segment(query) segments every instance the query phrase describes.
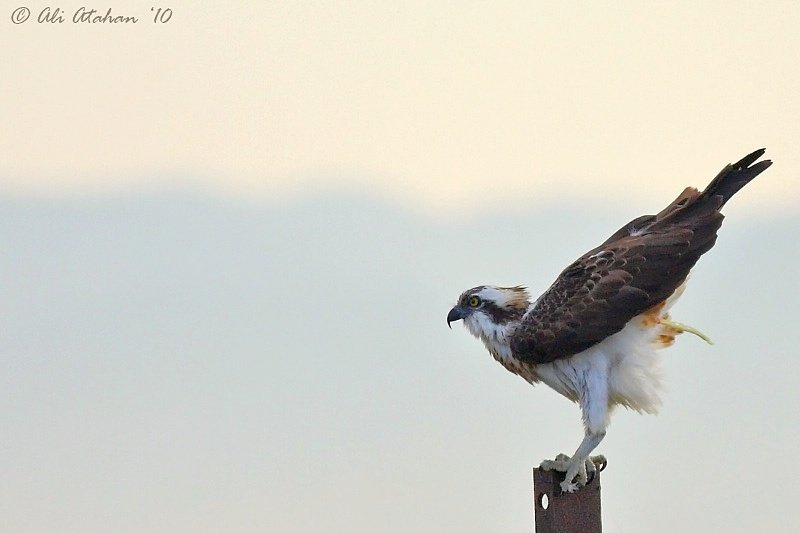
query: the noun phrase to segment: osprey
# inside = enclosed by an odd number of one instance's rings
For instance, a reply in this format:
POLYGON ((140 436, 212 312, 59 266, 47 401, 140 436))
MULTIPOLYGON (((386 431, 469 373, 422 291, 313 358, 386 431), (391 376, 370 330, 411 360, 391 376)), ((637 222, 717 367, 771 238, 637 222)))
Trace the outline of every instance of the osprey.
POLYGON ((766 152, 763 148, 722 169, 702 193, 690 186, 658 214, 641 216, 629 222, 600 245, 570 264, 541 296, 532 303, 525 287, 478 286, 463 292, 447 316, 447 324, 462 319, 467 330, 482 341, 493 357, 510 371, 532 384, 542 382, 581 407, 585 436, 572 457, 562 454, 541 464, 542 469, 566 472, 561 489, 570 493, 585 484, 603 458, 589 456, 605 436, 611 412, 619 405, 641 412, 655 414, 661 403, 657 349, 672 345, 677 334, 687 331, 708 339, 695 329, 670 320, 669 309, 682 293, 688 274, 699 258, 713 246, 723 219, 720 209, 737 192, 772 164, 769 160, 755 162, 766 152))

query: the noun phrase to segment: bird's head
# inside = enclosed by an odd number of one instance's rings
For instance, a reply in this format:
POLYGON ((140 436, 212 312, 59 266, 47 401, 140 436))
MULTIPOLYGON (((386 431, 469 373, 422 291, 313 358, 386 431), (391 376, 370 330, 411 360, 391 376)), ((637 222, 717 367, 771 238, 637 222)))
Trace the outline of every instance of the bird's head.
POLYGON ((456 305, 450 311, 447 316, 448 327, 454 321, 463 320, 466 327, 474 336, 485 339, 498 335, 500 330, 506 330, 508 325, 518 323, 530 305, 528 291, 522 286, 510 287, 480 286, 468 290, 461 294, 456 305))

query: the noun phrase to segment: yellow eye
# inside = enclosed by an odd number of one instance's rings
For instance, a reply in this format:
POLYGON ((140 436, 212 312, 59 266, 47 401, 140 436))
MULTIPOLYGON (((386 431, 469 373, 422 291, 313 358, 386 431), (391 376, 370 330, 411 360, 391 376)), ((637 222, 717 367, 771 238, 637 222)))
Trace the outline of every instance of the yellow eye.
POLYGON ((469 306, 475 308, 479 306, 481 302, 480 298, 476 296, 473 296, 469 298, 468 303, 469 306))

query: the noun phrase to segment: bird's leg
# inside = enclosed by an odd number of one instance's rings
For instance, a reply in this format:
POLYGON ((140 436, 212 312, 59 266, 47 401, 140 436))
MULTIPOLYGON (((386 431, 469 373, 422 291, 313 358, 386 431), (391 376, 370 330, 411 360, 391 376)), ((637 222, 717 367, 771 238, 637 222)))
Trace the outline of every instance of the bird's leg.
MULTIPOLYGON (((588 478, 588 471, 594 475, 596 469, 594 464, 594 460, 589 455, 599 444, 605 436, 605 430, 598 432, 591 432, 587 430, 584 438, 569 463, 565 475, 565 480, 561 484, 562 491, 567 492, 573 492, 580 486, 586 485, 588 478)), ((599 456, 597 461, 602 463, 605 459, 599 456)))
POLYGON ((585 437, 571 458, 563 454, 558 455, 555 460, 542 462, 540 466, 543 470, 553 470, 565 472, 565 479, 561 484, 562 492, 574 492, 578 487, 586 484, 588 479, 588 473, 596 473, 595 462, 600 463, 606 462, 603 456, 590 457, 589 455, 599 444, 605 436, 609 418, 607 377, 605 373, 600 372, 591 379, 586 382, 580 402, 582 410, 585 429, 585 437))

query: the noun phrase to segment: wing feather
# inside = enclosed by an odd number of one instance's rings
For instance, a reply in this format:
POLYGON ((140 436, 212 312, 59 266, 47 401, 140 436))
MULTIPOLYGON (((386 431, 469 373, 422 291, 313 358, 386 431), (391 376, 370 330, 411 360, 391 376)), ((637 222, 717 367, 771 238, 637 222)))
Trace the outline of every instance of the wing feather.
POLYGON ((760 149, 735 164, 726 166, 702 193, 693 188, 687 188, 658 214, 638 217, 621 228, 598 247, 588 252, 567 267, 524 317, 511 340, 512 354, 521 360, 536 364, 546 363, 579 353, 622 329, 629 320, 665 300, 683 283, 699 257, 713 246, 723 219, 720 208, 736 192, 771 164, 767 160, 751 165, 764 153, 760 149))

